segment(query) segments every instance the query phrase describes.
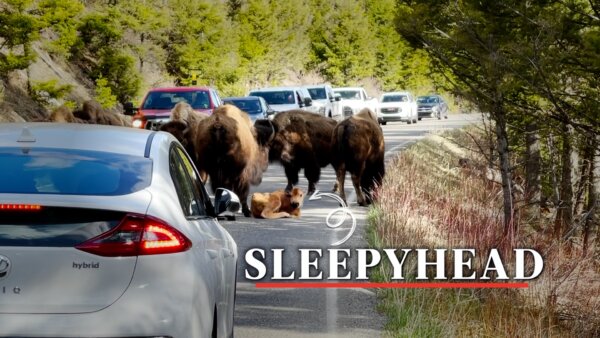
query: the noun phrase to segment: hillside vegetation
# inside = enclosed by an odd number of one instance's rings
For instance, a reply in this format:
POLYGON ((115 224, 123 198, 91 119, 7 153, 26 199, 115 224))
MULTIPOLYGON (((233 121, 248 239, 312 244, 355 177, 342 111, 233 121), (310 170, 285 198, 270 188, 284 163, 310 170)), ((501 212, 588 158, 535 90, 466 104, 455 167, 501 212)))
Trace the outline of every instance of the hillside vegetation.
POLYGON ((327 1, 305 0, 295 1, 245 0, 103 0, 7 0, 0 3, 0 75, 4 83, 4 101, 12 104, 18 88, 32 99, 28 108, 13 104, 4 111, 42 111, 67 101, 80 101, 93 97, 108 108, 140 97, 149 86, 198 83, 217 87, 223 96, 244 95, 252 88, 269 85, 326 81, 339 85, 365 84, 374 96, 379 90, 408 89, 421 93, 435 90, 434 82, 430 77, 428 56, 423 52, 414 50, 396 33, 394 23, 397 4, 392 0, 364 1, 341 0, 327 1))

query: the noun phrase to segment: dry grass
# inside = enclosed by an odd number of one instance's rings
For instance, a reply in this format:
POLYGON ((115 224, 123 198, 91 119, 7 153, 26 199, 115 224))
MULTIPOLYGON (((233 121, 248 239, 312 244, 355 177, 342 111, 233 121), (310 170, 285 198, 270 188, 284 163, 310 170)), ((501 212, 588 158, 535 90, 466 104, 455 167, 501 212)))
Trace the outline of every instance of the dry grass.
MULTIPOLYGON (((507 290, 382 290, 381 308, 391 317, 388 327, 391 336, 407 337, 600 337, 600 261, 591 254, 584 258, 576 249, 565 250, 563 245, 557 244, 545 233, 534 230, 522 220, 514 247, 536 249, 544 255, 545 267, 543 275, 530 283, 530 287, 521 291, 507 290)), ((370 211, 371 224, 370 241, 375 248, 474 248, 478 252, 488 252, 492 247, 502 251, 505 262, 510 261, 512 245, 502 240, 502 214, 499 187, 490 186, 483 178, 458 168, 458 158, 466 156, 476 160, 479 156, 458 145, 476 148, 462 132, 454 131, 449 134, 429 138, 416 144, 387 165, 386 179, 379 193, 379 202, 370 211)), ((383 263, 373 276, 376 280, 387 281, 391 274, 389 266, 383 263)), ((474 260, 474 264, 479 270, 484 262, 474 260)))

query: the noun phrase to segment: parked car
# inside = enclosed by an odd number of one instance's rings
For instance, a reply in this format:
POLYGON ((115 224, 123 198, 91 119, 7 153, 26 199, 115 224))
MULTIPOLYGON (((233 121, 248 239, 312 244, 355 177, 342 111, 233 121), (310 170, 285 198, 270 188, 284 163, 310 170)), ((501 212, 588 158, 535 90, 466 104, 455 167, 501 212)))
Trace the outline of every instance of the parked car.
POLYGON ((447 119, 448 117, 448 106, 441 96, 437 95, 429 95, 425 96, 420 96, 417 98, 418 110, 418 119, 420 120, 424 117, 437 117, 437 119, 441 119, 443 117, 447 119))
POLYGON ((378 102, 377 98, 373 98, 367 95, 366 91, 360 87, 343 87, 339 88, 333 88, 334 93, 339 95, 341 99, 342 110, 343 118, 345 118, 353 115, 365 108, 371 109, 375 113, 377 113, 378 102))
POLYGON ((154 130, 158 130, 161 125, 169 121, 171 111, 178 102, 184 101, 190 104, 195 111, 211 115, 213 110, 222 104, 221 100, 218 93, 215 89, 208 87, 171 87, 169 88, 156 88, 149 91, 144 98, 139 108, 134 108, 132 103, 126 104, 125 110, 125 114, 129 115, 133 115, 132 123, 133 127, 154 130))
POLYGON ((234 105, 243 111, 247 113, 253 122, 259 119, 266 119, 273 116, 275 112, 262 97, 254 96, 250 96, 246 97, 231 97, 223 98, 223 104, 230 104, 234 105))
POLYGON ((341 98, 338 96, 336 97, 331 86, 326 84, 321 85, 310 85, 304 86, 308 91, 313 101, 313 105, 315 106, 318 113, 324 116, 340 120, 342 115, 342 109, 340 102, 341 98))
POLYGON ((95 125, 34 123, 0 124, 0 166, 4 169, 0 179, 0 337, 191 337, 232 336, 236 276, 237 246, 231 236, 217 221, 217 215, 239 210, 239 199, 230 191, 218 188, 213 204, 190 159, 178 141, 168 133, 95 125))
POLYGON ((413 95, 409 92, 403 91, 405 92, 391 92, 383 94, 380 99, 378 118, 381 124, 385 125, 389 122, 394 121, 400 121, 407 122, 407 124, 416 123, 418 119, 417 104, 413 95))
POLYGON ((290 87, 270 87, 254 90, 249 93, 248 96, 258 96, 264 98, 265 100, 274 111, 279 112, 295 109, 301 109, 316 113, 314 109, 310 95, 305 88, 292 86, 290 87))

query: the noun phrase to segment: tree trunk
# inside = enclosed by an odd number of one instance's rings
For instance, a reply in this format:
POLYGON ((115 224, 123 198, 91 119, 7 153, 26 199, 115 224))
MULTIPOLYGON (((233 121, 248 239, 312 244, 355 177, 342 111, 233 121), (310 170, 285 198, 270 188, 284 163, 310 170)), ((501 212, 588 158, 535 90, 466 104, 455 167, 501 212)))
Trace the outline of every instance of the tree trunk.
POLYGON ((539 220, 541 196, 541 166, 540 139, 537 124, 532 122, 529 122, 526 127, 526 140, 525 177, 525 197, 527 202, 533 205, 532 210, 537 219, 539 220))
POLYGON ((600 245, 600 184, 600 135, 595 135, 591 141, 592 156, 590 166, 590 170, 588 178, 589 179, 587 211, 590 213, 587 218, 584 224, 583 241, 583 247, 584 255, 588 247, 589 240, 595 227, 596 229, 596 245, 600 245))
POLYGON ((560 201, 558 209, 554 232, 556 237, 560 238, 570 230, 573 224, 573 170, 572 166, 573 148, 572 144, 573 128, 571 125, 567 124, 563 126, 562 139, 561 174, 560 197, 560 201))
POLYGON ((504 236, 509 238, 512 242, 516 233, 516 225, 513 218, 514 212, 512 186, 512 182, 508 136, 506 128, 506 124, 504 111, 502 107, 497 107, 494 113, 496 120, 496 127, 497 147, 500 163, 500 167, 502 182, 503 198, 504 220, 504 236))

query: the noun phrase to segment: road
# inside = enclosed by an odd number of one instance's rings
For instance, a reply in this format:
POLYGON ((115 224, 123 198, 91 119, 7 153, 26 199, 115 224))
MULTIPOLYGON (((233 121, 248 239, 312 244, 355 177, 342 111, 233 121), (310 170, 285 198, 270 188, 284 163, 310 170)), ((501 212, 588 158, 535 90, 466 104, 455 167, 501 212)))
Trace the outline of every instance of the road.
MULTIPOLYGON (((299 276, 300 256, 297 249, 320 248, 324 251, 331 248, 368 248, 365 238, 367 209, 357 206, 353 187, 349 177, 346 181, 346 191, 351 208, 358 221, 356 231, 347 242, 338 247, 330 246, 350 232, 351 224, 349 220, 336 229, 327 228, 325 219, 328 212, 340 206, 330 197, 315 201, 305 199, 301 219, 264 220, 239 217, 234 222, 222 222, 237 242, 239 249, 237 293, 235 319, 235 337, 376 337, 381 335, 386 320, 384 316, 376 311, 376 294, 368 289, 258 289, 255 285, 256 281, 246 279, 245 270, 254 275, 256 271, 246 265, 244 255, 250 248, 263 248, 266 253, 267 276, 273 276, 273 261, 270 249, 283 249, 283 277, 295 271, 296 282, 299 276)), ((478 120, 478 115, 451 115, 448 120, 425 119, 416 124, 392 123, 382 126, 386 144, 386 160, 410 144, 433 132, 460 127, 478 120)), ((285 188, 286 181, 282 166, 273 163, 265 174, 261 185, 252 189, 253 191, 268 192, 285 188)), ((336 179, 332 167, 324 167, 317 189, 324 192, 330 192, 336 179)), ((325 254, 318 262, 324 278, 329 275, 328 261, 325 254)), ((300 187, 306 191, 307 185, 306 179, 301 175, 300 187)), ((351 268, 356 257, 350 256, 348 267, 354 273, 351 268)), ((319 271, 312 269, 311 274, 316 275, 319 271)))

